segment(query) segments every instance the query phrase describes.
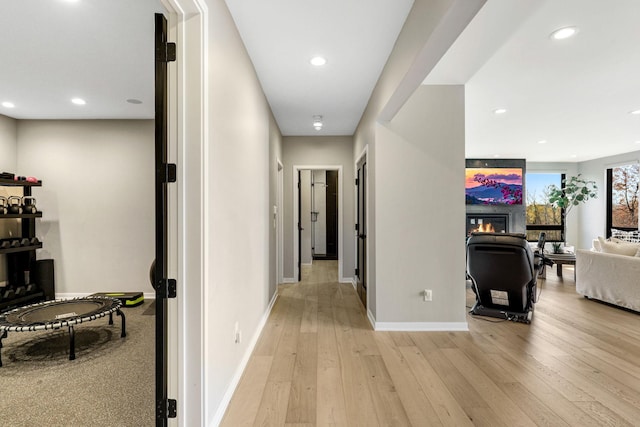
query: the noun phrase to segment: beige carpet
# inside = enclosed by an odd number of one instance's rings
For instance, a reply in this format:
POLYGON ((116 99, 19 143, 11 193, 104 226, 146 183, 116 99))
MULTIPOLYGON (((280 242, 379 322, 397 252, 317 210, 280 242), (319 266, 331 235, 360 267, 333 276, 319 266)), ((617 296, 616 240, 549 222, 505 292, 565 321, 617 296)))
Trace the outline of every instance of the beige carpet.
POLYGON ((69 361, 69 334, 67 329, 53 331, 10 333, 2 342, 1 354, 3 365, 0 369, 0 426, 92 427, 97 426, 154 426, 154 329, 155 315, 143 315, 150 303, 146 302, 141 306, 123 309, 126 319, 127 338, 120 338, 121 324, 119 316, 114 316, 114 325, 110 326, 106 317, 76 326, 76 360, 69 361))

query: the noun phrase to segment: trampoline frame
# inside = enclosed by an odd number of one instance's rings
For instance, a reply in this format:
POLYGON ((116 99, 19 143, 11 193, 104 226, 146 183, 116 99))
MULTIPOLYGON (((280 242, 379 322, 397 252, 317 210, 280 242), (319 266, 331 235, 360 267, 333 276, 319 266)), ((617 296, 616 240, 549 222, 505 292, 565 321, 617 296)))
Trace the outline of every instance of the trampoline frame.
POLYGON ((95 320, 109 315, 109 325, 113 325, 113 314, 114 312, 121 317, 121 338, 126 337, 126 324, 125 317, 121 310, 122 302, 116 298, 101 296, 89 296, 87 297, 78 297, 69 299, 45 301, 16 308, 1 314, 0 315, 0 330, 2 333, 0 336, 0 367, 3 367, 1 358, 2 340, 8 336, 8 332, 26 332, 44 330, 57 330, 68 326, 70 337, 70 347, 69 360, 73 360, 76 358, 75 351, 75 334, 74 325, 95 320), (85 301, 109 301, 111 305, 102 307, 99 312, 93 312, 83 315, 70 316, 63 319, 58 319, 51 321, 28 324, 18 324, 7 321, 7 317, 22 312, 26 312, 31 309, 53 305, 63 305, 85 301))

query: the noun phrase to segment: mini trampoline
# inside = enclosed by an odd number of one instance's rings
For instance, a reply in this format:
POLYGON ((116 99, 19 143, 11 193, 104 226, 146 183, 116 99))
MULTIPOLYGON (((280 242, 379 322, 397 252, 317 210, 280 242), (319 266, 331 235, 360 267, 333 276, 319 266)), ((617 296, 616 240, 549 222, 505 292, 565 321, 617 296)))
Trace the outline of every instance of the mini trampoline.
MULTIPOLYGON (((126 337, 125 322, 125 317, 120 308, 122 304, 119 299, 107 297, 89 296, 63 300, 47 301, 17 308, 0 315, 0 350, 2 346, 2 340, 8 336, 8 332, 25 332, 45 330, 57 330, 67 326, 70 334, 70 347, 69 360, 75 360, 75 338, 74 325, 94 320, 109 315, 109 325, 113 325, 113 312, 121 317, 121 337, 126 337)), ((0 367, 2 362, 0 357, 0 367)))

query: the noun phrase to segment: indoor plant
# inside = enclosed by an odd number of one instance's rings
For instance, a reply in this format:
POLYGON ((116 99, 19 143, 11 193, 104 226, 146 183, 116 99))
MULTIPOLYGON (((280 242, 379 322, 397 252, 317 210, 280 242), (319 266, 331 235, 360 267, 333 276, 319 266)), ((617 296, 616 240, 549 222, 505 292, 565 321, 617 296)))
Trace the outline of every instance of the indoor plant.
POLYGON ((572 208, 592 198, 597 198, 597 187, 595 181, 582 179, 580 174, 573 176, 568 179, 564 179, 562 183, 562 189, 554 185, 550 186, 549 199, 549 203, 555 207, 564 209, 565 216, 569 213, 572 208))

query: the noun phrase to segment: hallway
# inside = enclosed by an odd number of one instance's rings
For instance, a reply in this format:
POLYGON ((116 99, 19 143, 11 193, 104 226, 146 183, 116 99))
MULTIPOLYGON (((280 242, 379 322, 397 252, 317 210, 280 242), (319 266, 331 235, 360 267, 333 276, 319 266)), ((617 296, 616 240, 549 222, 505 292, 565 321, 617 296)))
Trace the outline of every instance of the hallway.
MULTIPOLYGON (((552 273, 538 283, 543 290, 531 325, 467 316, 470 332, 373 332, 352 285, 337 283, 337 261, 314 261, 312 267, 304 267, 302 283, 280 285, 279 296, 222 423, 226 427, 251 426, 415 426, 448 425, 508 426, 539 425, 567 426, 632 425, 640 416, 640 320, 638 315, 585 299, 576 294, 572 275, 566 275, 564 281, 552 273)), ((473 295, 469 290, 467 304, 473 304, 473 295)))

